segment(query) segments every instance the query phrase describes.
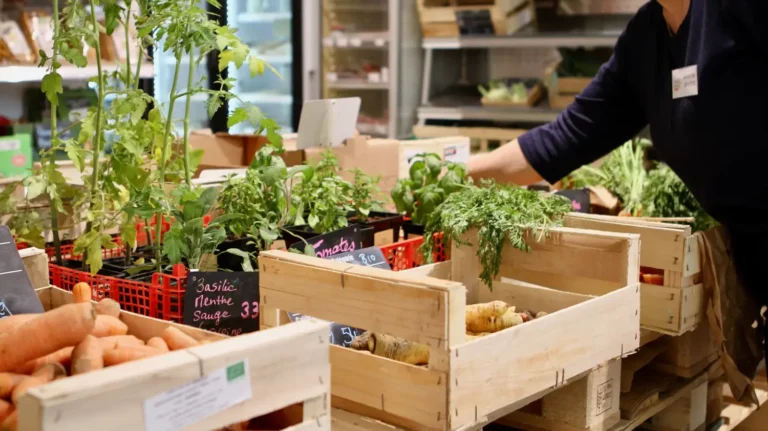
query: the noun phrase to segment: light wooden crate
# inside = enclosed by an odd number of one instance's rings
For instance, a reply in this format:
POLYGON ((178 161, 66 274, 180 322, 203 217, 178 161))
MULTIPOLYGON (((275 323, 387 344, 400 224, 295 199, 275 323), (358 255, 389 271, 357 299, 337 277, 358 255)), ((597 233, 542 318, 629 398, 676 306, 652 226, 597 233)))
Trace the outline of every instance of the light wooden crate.
POLYGON ((645 221, 626 217, 603 216, 573 213, 565 217, 565 225, 569 227, 639 234, 641 239, 641 252, 640 265, 664 271, 664 286, 641 283, 641 325, 645 328, 670 335, 680 335, 695 328, 705 317, 704 309, 705 301, 703 285, 699 283, 701 268, 698 243, 689 226, 645 221))
POLYGON ((456 13, 467 12, 482 12, 487 11, 496 35, 505 35, 514 33, 532 22, 535 18, 533 2, 525 0, 428 0, 417 0, 422 32, 424 37, 455 37, 460 35, 460 30, 456 13))
POLYGON ((503 271, 507 279, 494 282, 493 292, 478 282, 479 265, 471 247, 453 248, 451 261, 399 273, 275 251, 259 255, 262 324, 266 327, 285 324, 285 310, 408 339, 430 346, 429 366, 419 367, 331 345, 333 407, 408 429, 453 430, 477 429, 583 376, 601 364, 634 351, 639 345, 639 291, 638 278, 639 236, 568 229, 555 229, 528 253, 510 249, 504 251, 503 271), (465 340, 465 305, 499 299, 522 308, 552 313, 545 317, 477 340, 465 340), (613 283, 617 289, 600 295, 571 293, 532 285, 537 274, 563 282, 575 275, 613 283))
MULTIPOLYGON (((219 340, 214 343, 108 368, 97 372, 71 377, 32 389, 19 402, 20 429, 34 431, 94 430, 132 431, 145 429, 144 402, 147 398, 175 389, 237 362, 247 360, 253 398, 205 418, 185 430, 211 430, 303 404, 291 430, 330 430, 329 386, 330 372, 328 353, 329 324, 313 321, 229 339, 221 335, 122 311, 120 319, 129 326, 129 333, 145 340, 160 335, 169 326, 174 326, 199 340, 219 340)), ((71 293, 54 287, 36 290, 46 309, 51 309, 73 301, 71 293)))

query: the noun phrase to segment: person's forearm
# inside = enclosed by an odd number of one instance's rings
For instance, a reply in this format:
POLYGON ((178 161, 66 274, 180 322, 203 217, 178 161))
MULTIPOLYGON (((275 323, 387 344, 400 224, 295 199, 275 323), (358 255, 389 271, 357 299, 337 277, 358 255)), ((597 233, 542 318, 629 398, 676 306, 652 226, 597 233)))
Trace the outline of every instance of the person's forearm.
POLYGON ((474 156, 469 160, 468 167, 469 175, 477 182, 482 179, 493 179, 500 183, 513 183, 521 186, 534 184, 539 182, 543 179, 531 166, 526 159, 517 140, 515 140, 489 153, 486 153, 474 156))

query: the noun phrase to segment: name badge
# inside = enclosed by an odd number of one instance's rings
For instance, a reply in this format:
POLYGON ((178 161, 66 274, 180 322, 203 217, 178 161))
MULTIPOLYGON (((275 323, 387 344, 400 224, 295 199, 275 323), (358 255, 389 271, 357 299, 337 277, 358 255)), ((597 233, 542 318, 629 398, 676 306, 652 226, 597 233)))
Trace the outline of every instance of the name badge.
POLYGON ((696 96, 698 95, 698 79, 697 66, 693 65, 687 67, 676 69, 672 71, 672 94, 674 99, 696 96))

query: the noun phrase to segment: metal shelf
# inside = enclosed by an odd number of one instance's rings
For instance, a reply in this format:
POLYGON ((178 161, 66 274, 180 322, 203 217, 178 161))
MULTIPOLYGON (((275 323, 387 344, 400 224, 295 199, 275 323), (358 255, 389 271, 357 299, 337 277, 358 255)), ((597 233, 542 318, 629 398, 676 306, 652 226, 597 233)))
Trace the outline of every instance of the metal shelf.
POLYGON ((363 80, 342 79, 337 81, 329 81, 327 85, 329 89, 346 90, 389 90, 390 86, 387 82, 380 83, 370 82, 363 80))
POLYGON ((256 13, 242 13, 237 16, 236 20, 241 23, 270 23, 275 21, 286 20, 292 20, 292 12, 258 12, 256 13))
POLYGON ((505 36, 469 36, 434 38, 423 39, 422 46, 426 49, 501 48, 567 47, 571 48, 582 47, 614 47, 617 40, 628 22, 628 18, 623 16, 616 17, 585 17, 581 19, 564 23, 562 31, 540 32, 533 26, 525 27, 513 35, 505 36))
MULTIPOLYGON (((47 74, 47 70, 33 65, 13 65, 9 66, 0 66, 0 83, 42 82, 43 77, 47 74)), ((97 69, 96 65, 90 65, 83 68, 78 68, 74 66, 63 66, 57 70, 64 81, 85 81, 97 75, 97 69)), ((150 63, 144 63, 140 69, 140 78, 153 78, 154 74, 153 65, 150 63)), ((119 65, 113 64, 105 64, 103 67, 104 72, 111 72, 119 69, 119 65)), ((132 72, 136 70, 132 68, 132 72)))
POLYGON ((545 107, 521 108, 513 107, 507 108, 476 106, 457 106, 453 107, 445 106, 423 106, 418 109, 417 113, 420 124, 428 120, 449 120, 458 121, 462 120, 469 121, 473 120, 480 121, 493 121, 513 123, 547 123, 553 121, 559 115, 560 111, 545 107))
POLYGON ((285 94, 266 92, 252 92, 248 93, 241 93, 240 98, 246 101, 254 103, 266 103, 289 104, 293 103, 293 96, 289 94, 285 94))

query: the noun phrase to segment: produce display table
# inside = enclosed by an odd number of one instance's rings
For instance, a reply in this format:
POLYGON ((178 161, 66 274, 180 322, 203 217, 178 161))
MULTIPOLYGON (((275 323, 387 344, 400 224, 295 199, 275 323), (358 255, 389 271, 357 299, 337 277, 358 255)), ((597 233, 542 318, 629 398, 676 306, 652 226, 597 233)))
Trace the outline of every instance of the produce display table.
POLYGON ((333 407, 408 429, 477 429, 584 375, 601 364, 634 351, 640 344, 638 275, 639 239, 637 235, 555 228, 539 242, 531 241, 531 253, 505 248, 500 279, 494 283, 492 291, 478 282, 479 264, 472 248, 452 248, 452 261, 398 273, 276 251, 262 253, 259 258, 262 323, 270 327, 285 324, 281 311, 289 311, 399 337, 429 346, 429 364, 424 368, 337 346, 331 346, 333 407), (498 299, 518 307, 550 313, 542 318, 471 341, 465 336, 465 306, 498 299), (583 288, 592 280, 613 285, 613 290, 600 292, 587 290, 577 293, 547 288, 547 282, 568 284, 570 279, 583 288))

